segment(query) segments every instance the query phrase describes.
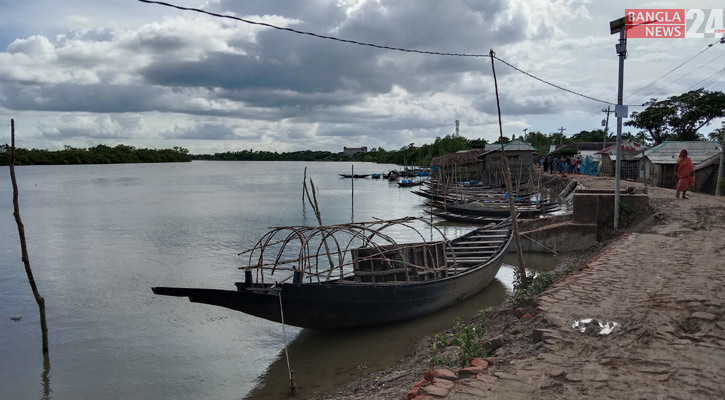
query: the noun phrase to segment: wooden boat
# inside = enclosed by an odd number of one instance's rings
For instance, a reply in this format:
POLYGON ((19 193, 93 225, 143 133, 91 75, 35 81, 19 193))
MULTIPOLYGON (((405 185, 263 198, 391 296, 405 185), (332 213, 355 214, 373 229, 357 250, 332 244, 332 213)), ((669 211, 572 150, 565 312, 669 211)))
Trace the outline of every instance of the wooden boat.
POLYGON ((448 211, 440 210, 423 210, 427 213, 449 221, 456 222, 467 223, 465 224, 485 225, 496 224, 502 222, 501 218, 488 217, 484 216, 460 214, 448 211))
MULTIPOLYGON (((473 202, 462 204, 447 204, 444 210, 459 214, 495 217, 506 217, 510 215, 510 208, 508 204, 492 203, 473 202)), ((558 210, 561 208, 559 203, 546 203, 539 205, 524 205, 518 204, 515 208, 517 214, 524 218, 537 216, 543 213, 550 213, 558 210)))
POLYGON ((419 180, 407 179, 402 179, 397 182, 399 187, 410 187, 417 186, 421 185, 423 181, 419 180))
POLYGON ((377 173, 374 173, 371 175, 372 179, 379 179, 381 178, 381 174, 377 173))
MULTIPOLYGON (((456 193, 454 192, 443 194, 438 193, 424 189, 413 191, 413 193, 419 196, 442 203, 464 203, 474 201, 482 201, 508 204, 507 196, 503 193, 470 193, 462 192, 456 193)), ((515 201, 518 203, 528 203, 531 198, 531 194, 520 195, 515 197, 515 201)))
POLYGON ((369 174, 337 174, 344 178, 366 178, 371 175, 369 174))
POLYGON ((244 268, 245 281, 236 283, 237 290, 165 287, 153 287, 153 292, 159 295, 188 297, 190 301, 225 307, 269 320, 311 329, 339 329, 381 324, 419 317, 453 305, 482 290, 493 281, 513 238, 510 226, 499 225, 480 228, 449 242, 438 229, 431 225, 442 236, 443 240, 399 245, 382 231, 388 227, 410 227, 414 219, 426 223, 424 219, 410 217, 398 220, 315 227, 299 227, 277 228, 263 237, 253 249, 248 250, 250 265, 244 268), (281 280, 268 282, 274 273, 283 270, 292 274, 281 280), (318 270, 329 258, 335 258, 338 264, 328 270, 318 270), (345 240, 331 239, 333 233, 354 237, 343 247, 345 240), (299 251, 287 248, 292 242, 304 244, 299 251), (282 254, 297 253, 296 258, 284 260, 282 254), (265 253, 272 253, 273 260, 265 261, 265 253), (375 244, 373 240, 384 239, 382 244, 375 244), (327 245, 323 246, 322 238, 327 238, 327 245), (352 245, 359 240, 364 246, 352 245))

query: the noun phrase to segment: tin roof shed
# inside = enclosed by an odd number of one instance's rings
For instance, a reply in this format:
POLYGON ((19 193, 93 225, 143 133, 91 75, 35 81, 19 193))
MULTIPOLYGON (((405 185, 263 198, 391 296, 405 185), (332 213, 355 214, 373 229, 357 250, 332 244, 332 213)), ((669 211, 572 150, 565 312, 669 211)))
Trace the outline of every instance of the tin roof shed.
MULTIPOLYGON (((534 152, 539 150, 538 149, 523 141, 519 139, 517 139, 510 142, 504 144, 504 151, 530 151, 534 152)), ((495 144, 486 144, 485 149, 486 154, 496 151, 501 151, 501 143, 495 144)))
POLYGON ((721 146, 718 142, 695 141, 667 141, 645 152, 645 156, 654 164, 675 164, 681 150, 686 149, 694 165, 698 166, 715 155, 719 155, 722 150, 721 146))

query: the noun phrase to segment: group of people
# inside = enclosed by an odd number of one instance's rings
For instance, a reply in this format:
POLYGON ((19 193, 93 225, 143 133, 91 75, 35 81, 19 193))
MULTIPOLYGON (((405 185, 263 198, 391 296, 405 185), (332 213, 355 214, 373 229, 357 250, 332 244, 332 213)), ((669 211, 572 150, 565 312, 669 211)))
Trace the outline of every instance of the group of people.
MULTIPOLYGON (((559 173, 569 173, 580 174, 582 163, 581 156, 562 156, 554 154, 540 157, 535 159, 535 163, 541 166, 543 172, 549 172, 550 174, 559 173)), ((683 149, 680 153, 675 166, 675 175, 677 179, 676 192, 676 198, 680 198, 687 199, 686 192, 695 185, 694 172, 694 165, 688 154, 687 150, 683 149)))
POLYGON ((579 174, 581 171, 582 163, 581 156, 562 156, 554 154, 556 155, 546 155, 538 160, 543 172, 549 171, 550 174, 559 173, 568 173, 579 174))

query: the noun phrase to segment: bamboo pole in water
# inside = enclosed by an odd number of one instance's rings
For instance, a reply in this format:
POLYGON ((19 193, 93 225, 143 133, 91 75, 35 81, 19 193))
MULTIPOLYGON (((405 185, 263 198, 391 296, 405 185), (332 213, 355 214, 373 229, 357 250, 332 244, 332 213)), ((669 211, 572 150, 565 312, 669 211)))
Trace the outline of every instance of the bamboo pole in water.
MULTIPOLYGON (((307 167, 304 168, 303 183, 303 188, 305 187, 306 183, 306 175, 307 167)), ((302 202, 304 208, 305 202, 305 190, 303 190, 302 193, 302 202)))
POLYGON ((501 143, 502 156, 504 167, 504 175, 507 191, 509 194, 508 198, 511 215, 514 237, 517 248, 517 252, 519 261, 519 265, 516 270, 518 282, 521 288, 526 288, 528 285, 523 256, 514 200, 512 193, 511 174, 505 152, 503 141, 502 121, 500 103, 495 68, 495 54, 493 50, 490 50, 490 55, 496 95, 501 143))
MULTIPOLYGON (((324 226, 321 219, 321 216, 316 196, 316 190, 313 182, 310 178, 310 184, 312 188, 312 196, 310 196, 308 192, 307 197, 318 221, 319 226, 323 228, 324 226)), ((325 233, 323 230, 322 236, 328 259, 330 265, 330 269, 327 277, 328 281, 330 277, 335 266, 333 261, 331 255, 327 241, 325 237, 325 233)), ((304 190, 307 191, 307 184, 304 185, 304 190)), ((341 268, 341 279, 343 273, 341 268)))
POLYGON ((13 213, 18 229, 21 247, 21 254, 30 286, 39 308, 41 329, 42 333, 42 350, 45 356, 48 352, 48 332, 46 318, 44 298, 40 295, 37 287, 29 261, 24 228, 20 215, 18 196, 19 195, 14 166, 15 160, 15 133, 14 120, 11 118, 11 150, 9 166, 13 190, 13 203, 14 211, 13 213))

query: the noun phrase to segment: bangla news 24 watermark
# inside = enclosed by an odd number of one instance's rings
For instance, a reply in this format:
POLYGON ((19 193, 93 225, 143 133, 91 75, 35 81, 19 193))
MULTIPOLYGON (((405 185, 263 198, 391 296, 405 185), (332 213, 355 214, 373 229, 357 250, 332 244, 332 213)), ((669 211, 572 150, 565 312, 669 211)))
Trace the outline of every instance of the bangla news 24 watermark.
POLYGON ((625 9, 625 16, 626 38, 719 38, 725 35, 725 9, 625 9))

